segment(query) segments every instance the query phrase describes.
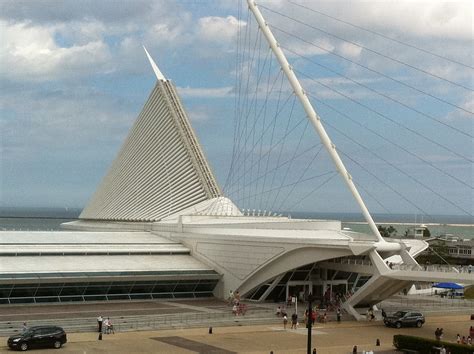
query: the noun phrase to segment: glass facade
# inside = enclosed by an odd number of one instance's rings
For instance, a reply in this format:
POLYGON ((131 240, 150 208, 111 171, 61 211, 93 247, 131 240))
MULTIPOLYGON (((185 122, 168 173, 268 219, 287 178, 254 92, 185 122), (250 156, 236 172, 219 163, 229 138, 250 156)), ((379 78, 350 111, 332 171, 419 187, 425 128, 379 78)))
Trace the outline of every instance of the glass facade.
MULTIPOLYGON (((318 263, 312 263, 289 271, 285 273, 278 283, 269 293, 266 297, 266 300, 281 301, 285 301, 287 285, 291 282, 305 282, 315 280, 327 279, 333 281, 341 280, 346 281, 348 289, 356 290, 365 284, 369 280, 371 276, 367 275, 360 275, 356 273, 332 270, 327 268, 321 268, 318 263)), ((265 283, 258 286, 249 292, 246 297, 253 300, 259 300, 262 295, 271 287, 275 277, 265 283)), ((321 298, 323 294, 323 290, 321 284, 313 284, 312 292, 317 298, 321 298)), ((363 265, 362 261, 369 261, 362 257, 344 257, 340 259, 347 260, 349 259, 354 262, 358 262, 363 265)), ((332 288, 337 289, 337 285, 332 288)))
POLYGON ((82 282, 68 283, 64 282, 50 283, 8 284, 0 284, 0 304, 35 303, 55 302, 129 300, 140 299, 162 299, 187 298, 212 297, 214 289, 218 280, 214 279, 197 279, 195 280, 161 280, 127 281, 89 282, 82 282))

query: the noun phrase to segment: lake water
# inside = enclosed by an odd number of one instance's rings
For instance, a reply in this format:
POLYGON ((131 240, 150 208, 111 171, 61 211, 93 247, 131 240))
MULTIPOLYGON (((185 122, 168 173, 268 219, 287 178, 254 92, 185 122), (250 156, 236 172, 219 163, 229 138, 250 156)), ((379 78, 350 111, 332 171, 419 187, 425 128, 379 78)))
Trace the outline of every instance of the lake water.
MULTIPOLYGON (((71 221, 76 220, 82 209, 37 208, 0 208, 0 230, 44 231, 49 230, 61 230, 60 224, 71 221)), ((417 219, 414 215, 396 214, 373 214, 373 217, 377 224, 381 224, 385 226, 392 225, 397 229, 397 235, 402 236, 409 227, 423 223, 427 226, 433 236, 444 234, 451 234, 467 238, 474 238, 474 221, 472 217, 458 216, 431 216, 417 219)), ((294 218, 330 219, 343 221, 343 227, 349 228, 354 231, 369 233, 370 229, 359 214, 341 213, 321 213, 299 212, 291 213, 285 212, 284 215, 289 215, 294 218)))

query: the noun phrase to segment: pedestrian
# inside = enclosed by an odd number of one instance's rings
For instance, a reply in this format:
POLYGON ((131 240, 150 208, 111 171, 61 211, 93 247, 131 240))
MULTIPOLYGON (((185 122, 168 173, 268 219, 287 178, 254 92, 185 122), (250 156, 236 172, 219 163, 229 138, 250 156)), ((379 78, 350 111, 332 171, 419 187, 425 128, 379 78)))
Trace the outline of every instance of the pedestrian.
POLYGON ((467 344, 472 345, 472 337, 469 335, 467 338, 467 344))
POLYGON ((291 329, 297 329, 297 319, 298 317, 296 313, 293 313, 291 317, 291 329))
POLYGON ((27 331, 28 327, 26 322, 24 322, 22 326, 22 331, 23 333, 27 331))
POLYGON ((467 344, 467 341, 465 336, 462 336, 461 343, 462 344, 467 344))
POLYGON ((336 312, 337 322, 341 322, 341 311, 339 307, 336 312))
POLYGON ((443 345, 440 350, 440 354, 446 354, 446 348, 443 346, 445 345, 443 345))
POLYGON ((374 318, 373 310, 371 306, 367 311, 366 316, 367 321, 372 321, 374 318))
POLYGON ((105 335, 106 334, 108 334, 109 322, 108 318, 106 318, 103 321, 103 325, 105 335))
POLYGON ((472 266, 470 263, 468 266, 468 273, 470 274, 472 271, 472 266))
POLYGON ((114 327, 112 322, 109 317, 108 319, 107 317, 107 322, 106 331, 109 335, 112 331, 113 334, 115 334, 114 327))
POLYGON ((322 318, 322 323, 326 323, 327 321, 327 314, 325 311, 322 318))
POLYGON ((279 318, 281 315, 281 306, 278 306, 276 310, 276 314, 279 318))
POLYGON ((283 317, 283 321, 284 329, 286 329, 287 324, 288 320, 287 315, 286 317, 286 313, 283 317))
POLYGON ((357 350, 358 351, 357 345, 354 345, 352 352, 353 354, 357 354, 357 350))
POLYGON ((311 319, 312 325, 314 325, 316 321, 318 313, 318 312, 313 309, 311 312, 311 319))
POLYGON ((387 316, 387 315, 384 309, 382 309, 382 317, 385 321, 385 319, 387 316))
POLYGON ((438 339, 438 342, 441 338, 440 337, 440 328, 436 328, 435 332, 433 333, 435 333, 435 337, 437 341, 438 339))
POLYGON ((456 342, 459 344, 461 343, 461 339, 460 334, 457 334, 456 342))
POLYGON ((238 313, 238 309, 237 304, 234 304, 232 310, 233 315, 236 316, 238 313))
POLYGON ((99 315, 97 319, 98 327, 98 332, 101 333, 102 331, 103 319, 101 315, 99 315))
POLYGON ((239 291, 236 291, 234 294, 235 299, 239 302, 240 302, 240 295, 239 291))
POLYGON ((440 338, 441 341, 443 337, 443 330, 444 332, 443 328, 440 328, 439 334, 440 338))

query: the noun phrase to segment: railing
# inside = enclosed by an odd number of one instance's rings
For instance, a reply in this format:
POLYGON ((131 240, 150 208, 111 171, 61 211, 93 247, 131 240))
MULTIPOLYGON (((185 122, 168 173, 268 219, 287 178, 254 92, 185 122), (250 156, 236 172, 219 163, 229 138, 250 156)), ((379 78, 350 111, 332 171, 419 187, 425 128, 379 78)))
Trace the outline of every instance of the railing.
POLYGON ((435 312, 447 312, 454 311, 458 309, 469 309, 474 310, 474 300, 465 299, 447 298, 448 297, 441 298, 436 296, 416 295, 410 295, 406 296, 397 296, 383 301, 377 305, 378 308, 382 308, 386 311, 395 311, 403 309, 411 309, 415 308, 419 310, 423 310, 427 311, 431 310, 435 312))
MULTIPOLYGON (((233 315, 230 308, 225 308, 212 312, 193 312, 156 315, 118 316, 111 317, 115 331, 153 330, 167 328, 200 327, 214 326, 220 324, 236 324, 262 322, 267 322, 271 319, 275 318, 274 310, 266 308, 254 309, 250 309, 245 316, 237 316, 233 315)), ((54 319, 32 320, 27 323, 31 326, 41 324, 52 324, 61 326, 68 332, 92 332, 97 331, 97 323, 95 318, 62 318, 58 319, 54 319)), ((23 321, 5 321, 0 323, 0 336, 5 335, 9 335, 21 331, 23 321)))
POLYGON ((419 265, 397 264, 393 264, 392 269, 395 270, 419 271, 439 272, 443 272, 466 273, 470 273, 468 266, 462 266, 440 265, 419 265))
POLYGON ((354 265, 363 265, 372 266, 372 262, 371 261, 367 259, 349 258, 334 258, 336 259, 331 259, 326 261, 326 262, 331 263, 343 264, 354 265))

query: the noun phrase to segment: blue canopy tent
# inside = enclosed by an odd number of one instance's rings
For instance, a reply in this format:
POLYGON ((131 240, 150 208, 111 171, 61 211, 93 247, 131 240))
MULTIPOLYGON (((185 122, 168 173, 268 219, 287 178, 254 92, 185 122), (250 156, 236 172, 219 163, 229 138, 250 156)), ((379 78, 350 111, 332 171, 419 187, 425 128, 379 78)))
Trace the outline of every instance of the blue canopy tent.
POLYGON ((463 286, 456 283, 446 282, 442 283, 437 283, 432 286, 432 287, 436 288, 449 289, 453 290, 464 289, 464 287, 463 286))

